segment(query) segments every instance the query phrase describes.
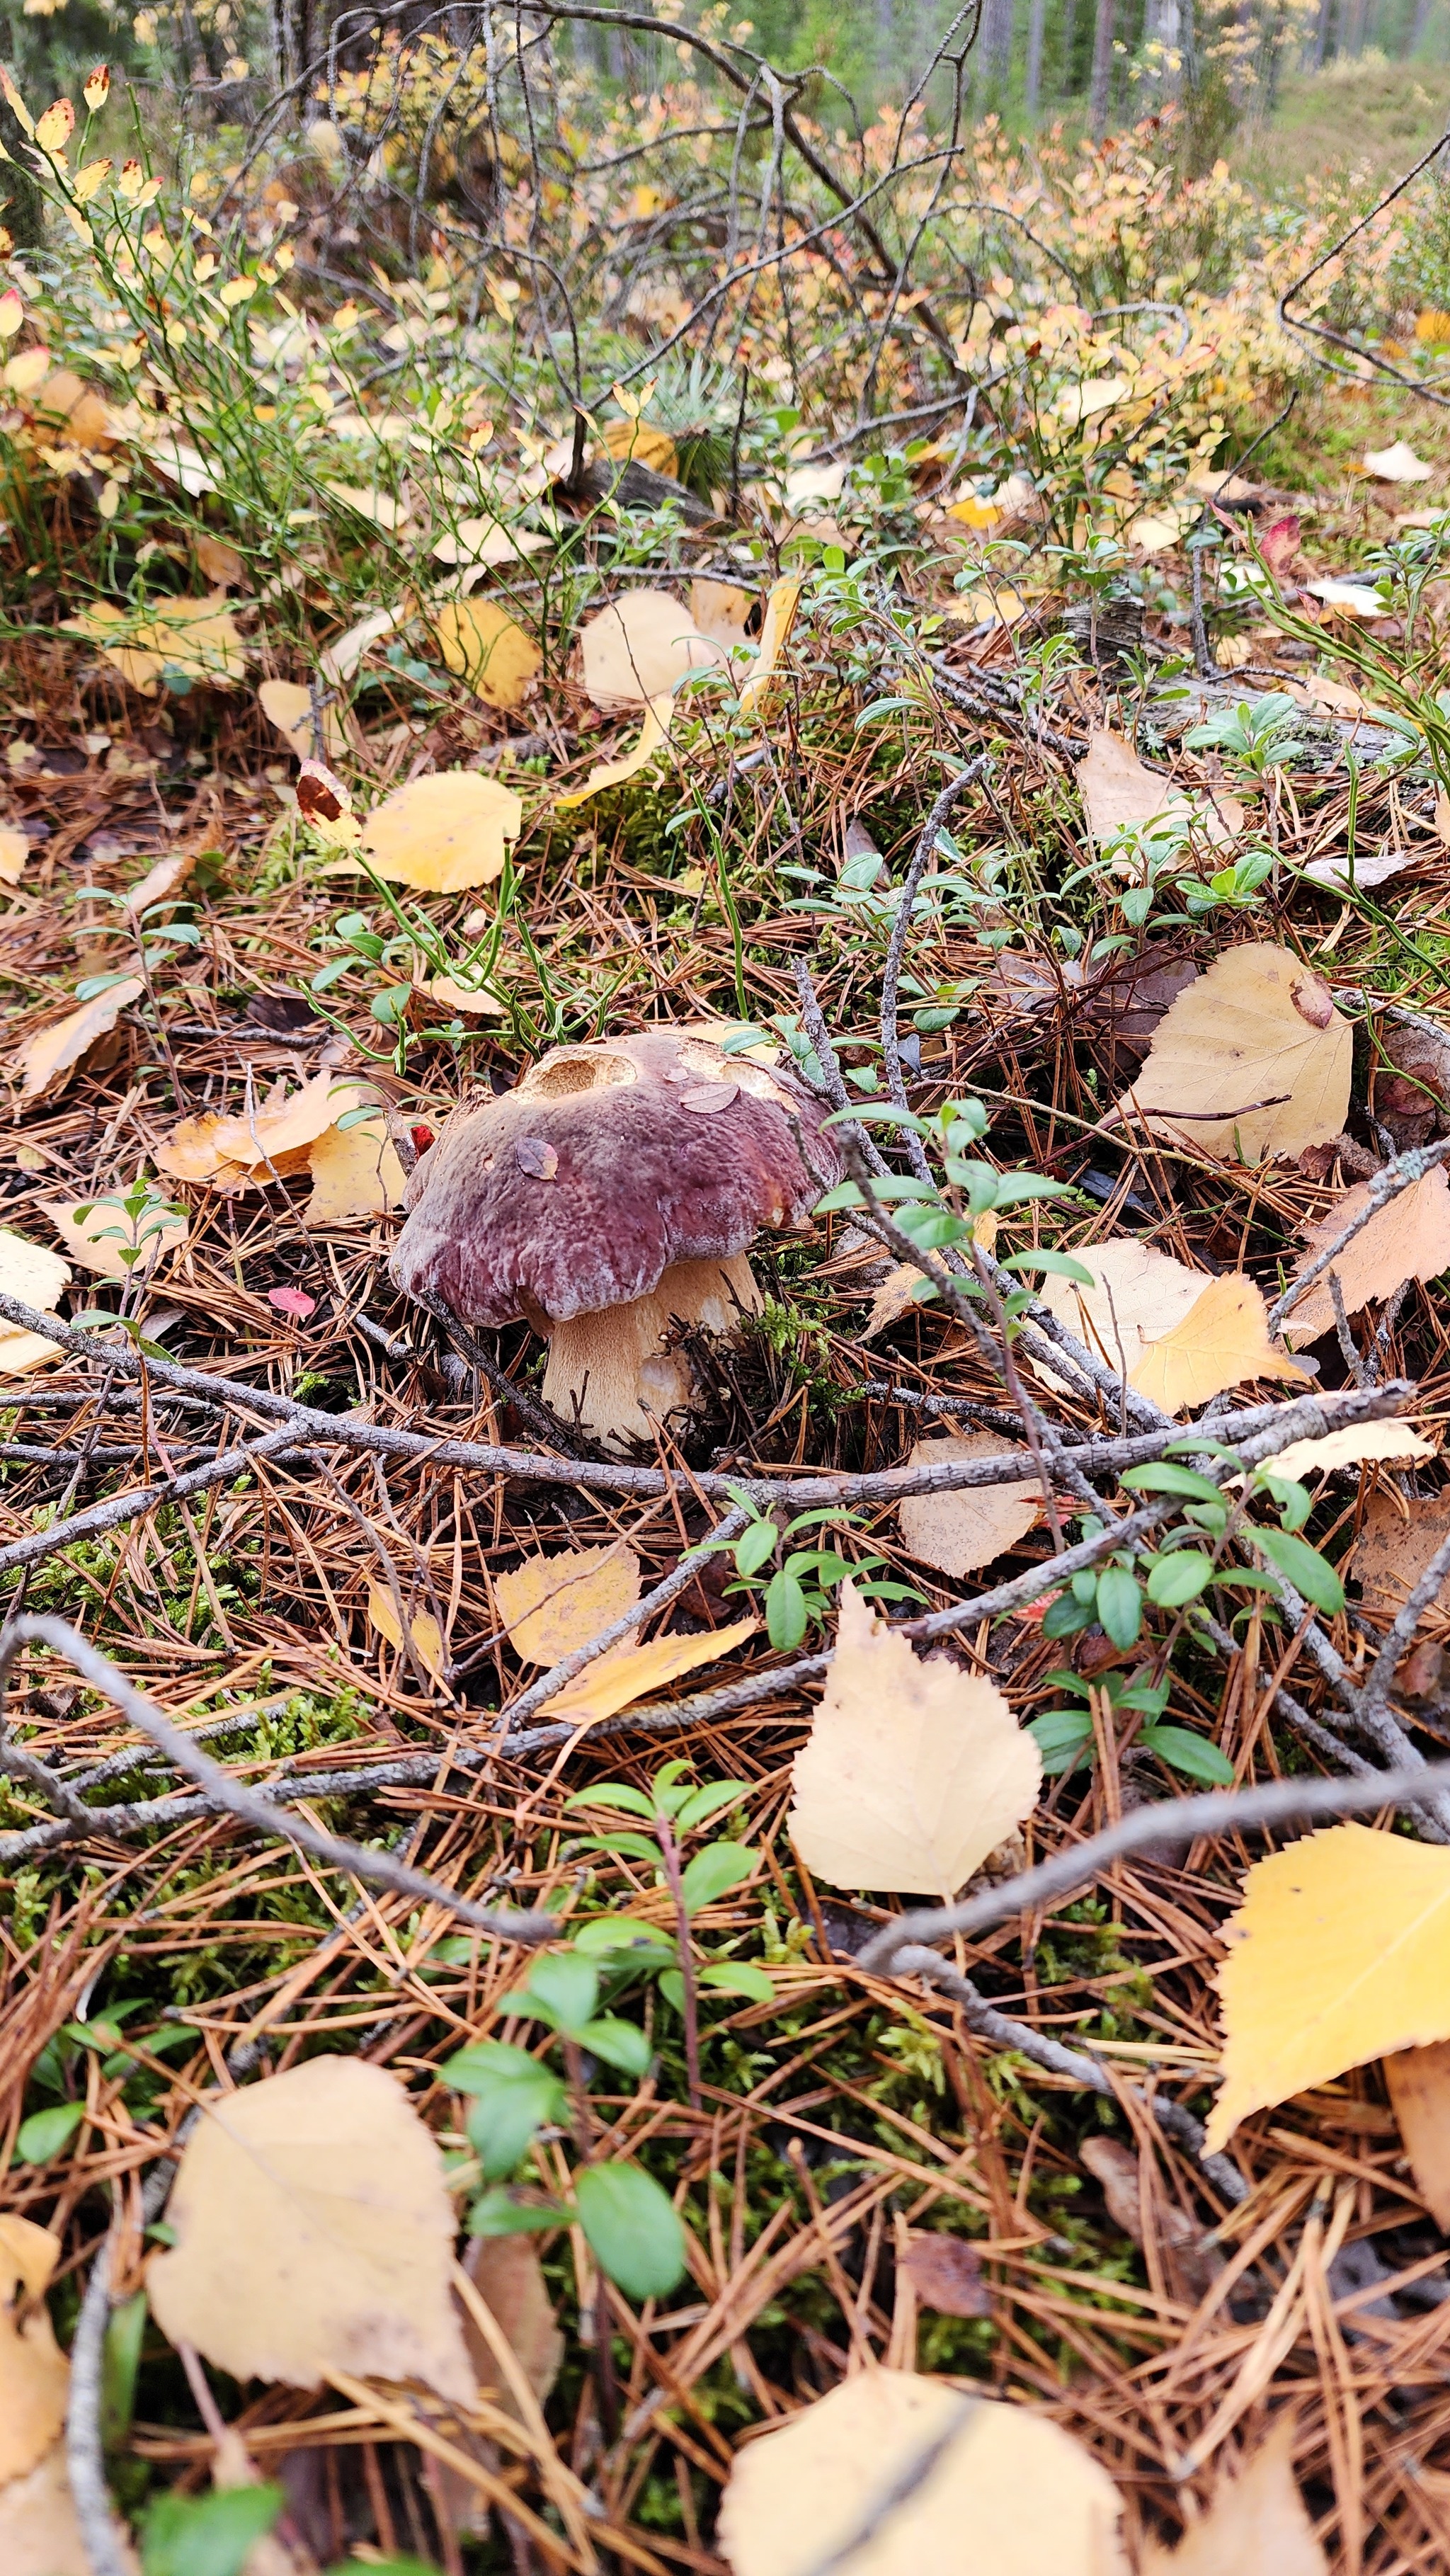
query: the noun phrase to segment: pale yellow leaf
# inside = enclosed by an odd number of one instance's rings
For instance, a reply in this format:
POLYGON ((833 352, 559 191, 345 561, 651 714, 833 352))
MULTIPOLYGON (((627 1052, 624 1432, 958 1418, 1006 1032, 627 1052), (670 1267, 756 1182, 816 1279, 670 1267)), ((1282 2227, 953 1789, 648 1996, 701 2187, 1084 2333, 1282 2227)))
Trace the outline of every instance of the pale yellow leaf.
POLYGON ((478 566, 491 568, 520 561, 548 547, 551 539, 540 533, 511 526, 486 516, 469 516, 458 521, 456 527, 441 534, 431 549, 434 559, 455 567, 478 566))
POLYGON ((847 1579, 841 1588, 838 1640, 807 1744, 795 1757, 789 1832, 811 1874, 838 1888, 952 1896, 1034 1806, 1040 1786, 1041 1764, 1036 1740, 1019 1727, 1005 1698, 990 1679, 967 1674, 942 1655, 919 1659, 906 1638, 892 1634, 847 1579))
POLYGON ((604 424, 601 437, 606 451, 616 463, 631 460, 663 476, 678 480, 679 465, 676 442, 667 430, 642 418, 627 417, 604 424))
POLYGON ((1090 838, 1099 850, 1119 831, 1170 819, 1197 826, 1213 844, 1227 843, 1243 825, 1243 810, 1235 800, 1221 796, 1215 801, 1185 794, 1160 773, 1148 770, 1126 738, 1101 727, 1091 732, 1087 754, 1077 768, 1077 782, 1090 838))
POLYGON ((744 2447, 736 2457, 721 2505, 719 2536, 734 2576, 807 2576, 838 2563, 844 2576, 1056 2576, 1127 2576, 1118 2538, 1120 2502, 1112 2479, 1072 2435, 1026 2406, 965 2395, 943 2380, 879 2367, 859 2371, 744 2447))
POLYGON ((347 509, 387 533, 395 533, 408 524, 411 513, 408 502, 374 487, 360 487, 337 481, 328 481, 323 488, 347 509))
MULTIPOLYGON (((0 2487, 0 2563, 7 2576, 93 2576, 94 2565, 79 2526, 71 2494, 64 2442, 58 2440, 31 2472, 0 2487)), ((140 2576, 140 2565, 118 2522, 113 2524, 112 2535, 119 2563, 130 2576, 140 2576)))
POLYGON ((449 2283, 456 2220, 439 2147, 391 2074, 354 2056, 321 2056, 231 2093, 204 2097, 201 2122, 184 2147, 166 2211, 177 2241, 153 2260, 146 2275, 153 2315, 172 2343, 190 2343, 214 2366, 242 2382, 256 2377, 314 2389, 334 2370, 387 2380, 415 2379, 465 2406, 476 2392, 449 2283))
POLYGON ((118 1017, 146 990, 141 977, 126 977, 64 1016, 37 1031, 22 1047, 18 1061, 22 1076, 21 1101, 34 1101, 64 1088, 72 1072, 94 1045, 114 1028, 118 1017))
POLYGON ((1329 2576, 1329 2563, 1316 2536, 1293 2474, 1292 2459, 1295 2427, 1292 2415, 1282 2416, 1260 2448, 1231 2475, 1220 2475, 1207 2510, 1171 2551, 1149 2539, 1141 2563, 1141 2576, 1329 2576))
POLYGON ((1362 464, 1366 473, 1376 480, 1400 484, 1433 479, 1434 468, 1419 459, 1406 441, 1400 439, 1384 450, 1365 452, 1362 464))
POLYGON ((175 1208, 151 1209, 143 1219, 139 1240, 134 1242, 130 1222, 119 1207, 88 1201, 75 1202, 44 1200, 39 1203, 52 1222, 73 1262, 99 1276, 123 1282, 131 1277, 150 1278, 161 1265, 184 1247, 189 1235, 185 1213, 175 1208), (128 1249, 138 1249, 141 1258, 129 1266, 120 1256, 128 1249))
POLYGON ((214 1178, 225 1191, 248 1185, 264 1187, 307 1166, 314 1144, 345 1110, 357 1106, 368 1095, 333 1072, 325 1070, 291 1093, 283 1081, 250 1111, 235 1116, 204 1111, 179 1123, 169 1140, 153 1154, 158 1169, 173 1178, 194 1180, 214 1178))
POLYGON ((674 699, 666 693, 646 706, 640 735, 629 751, 617 759, 594 765, 581 788, 560 795, 555 801, 561 810, 577 806, 602 790, 628 782, 648 766, 667 740, 674 709, 674 699))
POLYGON ((1259 1472, 1287 1480, 1300 1480, 1312 1474, 1328 1474, 1375 1461, 1393 1459, 1413 1462, 1433 1457, 1435 1448, 1408 1423, 1399 1419, 1384 1419, 1348 1426, 1324 1436, 1296 1441, 1278 1454, 1260 1462, 1259 1472))
MULTIPOLYGON (((1450 1182, 1443 1167, 1435 1166, 1415 1183, 1384 1203, 1334 1261, 1348 1316, 1356 1314, 1369 1304, 1389 1297, 1406 1280, 1428 1281, 1450 1268, 1450 1182)), ((1304 1229, 1305 1252, 1293 1275, 1299 1277, 1372 1202, 1370 1182, 1358 1183, 1304 1229)), ((1328 1271, 1324 1271, 1285 1317, 1285 1332, 1297 1346, 1334 1329, 1335 1317, 1328 1271)))
POLYGON ((620 1541, 613 1544, 528 1558, 516 1569, 492 1577, 495 1612, 516 1651, 524 1661, 550 1668, 632 1610, 640 1598, 640 1560, 620 1541))
POLYGON ((619 1645, 594 1661, 560 1692, 545 1703, 541 1713, 585 1725, 604 1719, 688 1673, 728 1655, 758 1629, 759 1621, 749 1616, 720 1629, 689 1635, 664 1635, 638 1646, 619 1645))
POLYGON ((1383 2076, 1416 2187, 1442 2234, 1450 2230, 1450 2041, 1393 2053, 1383 2061, 1383 2076))
POLYGON ((507 842, 516 839, 522 827, 522 806, 517 793, 496 780, 475 771, 450 770, 416 778, 395 791, 366 818, 360 846, 379 876, 427 891, 446 894, 490 883, 504 870, 507 842))
POLYGON ((162 902, 175 893, 191 874, 195 866, 197 853, 193 850, 179 850, 157 860, 145 874, 126 890, 126 906, 133 916, 139 917, 153 905, 162 902))
POLYGON ((719 648, 697 630, 688 609, 672 594, 654 588, 627 592, 618 601, 598 612, 580 631, 583 687, 594 704, 608 711, 647 704, 670 693, 692 671, 719 664, 719 648))
POLYGON ((1217 1973, 1223 2028, 1223 2087, 1208 2123, 1207 2146, 1218 2151, 1250 2112, 1279 2103, 1393 2051, 1450 2039, 1450 1851, 1349 1822, 1304 1837, 1249 1870, 1240 1907, 1227 1930, 1228 1954, 1217 1973))
POLYGON ((435 975, 425 983, 423 988, 431 999, 445 1009, 460 1013, 497 1018, 505 1017, 505 1006, 494 992, 461 981, 453 976, 435 975))
POLYGON ((318 665, 321 676, 333 686, 339 686, 352 678, 373 645, 407 622, 413 611, 412 599, 406 597, 391 607, 367 613, 323 652, 318 665))
MULTIPOLYGON (((69 1264, 46 1247, 34 1244, 7 1228, 0 1231, 0 1291, 45 1313, 54 1312, 58 1297, 71 1276, 69 1264)), ((59 1355, 60 1345, 22 1328, 0 1325, 0 1379, 24 1373, 59 1355)))
MULTIPOLYGON (((1094 1275, 1092 1287, 1053 1273, 1044 1277, 1036 1293, 1057 1319, 1115 1372, 1131 1377, 1148 1344, 1168 1334, 1189 1314, 1208 1283, 1207 1274, 1187 1267, 1136 1236, 1115 1236, 1073 1248, 1071 1256, 1094 1275)), ((1057 1386, 1067 1382, 1049 1364, 1033 1356, 1033 1371, 1057 1386)))
MULTIPOLYGON (((425 1669, 438 1681, 446 1680, 448 1660, 445 1642, 437 1621, 428 1611, 419 1609, 409 1615, 408 1634, 414 1652, 425 1669)), ((370 1583, 368 1595, 368 1612, 370 1624, 387 1643, 401 1652, 404 1647, 404 1632, 391 1591, 376 1583, 370 1583)))
POLYGON ((376 1118, 344 1129, 332 1124, 313 1144, 308 1157, 313 1189, 302 1211, 303 1222, 312 1227, 382 1214, 401 1203, 406 1178, 380 1110, 376 1118))
POLYGON ((112 602, 98 602, 64 623, 63 631, 78 634, 99 646, 103 657, 142 695, 155 696, 165 670, 172 669, 195 682, 221 687, 234 685, 245 673, 245 646, 221 592, 202 600, 179 598, 153 600, 145 612, 125 611, 112 602))
POLYGON ((756 603, 754 594, 736 585, 700 576, 691 582, 690 611, 696 629, 727 652, 748 645, 747 624, 756 603))
POLYGON ((0 884, 13 885, 19 882, 27 865, 32 845, 28 835, 16 826, 0 827, 0 884))
POLYGON ((1349 1100, 1353 1050, 1352 1027, 1335 1009, 1328 988, 1287 949, 1257 943, 1228 949, 1176 997, 1156 1029, 1146 1064, 1117 1107, 1124 1119, 1208 1152, 1248 1160, 1298 1153, 1342 1133, 1349 1100))
MULTIPOLYGON (((898 1515, 901 1542, 908 1555, 957 1579, 987 1564, 1015 1544, 1037 1522, 1042 1510, 1041 1487, 1031 1472, 1024 1481, 909 1497, 900 1504, 898 1515)), ((916 1444, 904 1463, 909 1469, 966 1457, 1000 1456, 1016 1446, 988 1430, 975 1430, 916 1444)), ((1030 1467, 1030 1452, 1023 1451, 1024 1462, 1030 1467)))
POLYGON ((1254 1379, 1290 1379, 1304 1383, 1304 1372, 1284 1350, 1270 1342, 1264 1298, 1256 1283, 1242 1274, 1229 1273, 1208 1282, 1186 1316, 1167 1335, 1147 1343, 1129 1375, 1132 1386, 1171 1415, 1192 1408, 1225 1390, 1254 1379))
POLYGON ((448 602, 433 614, 433 629, 447 669, 465 680, 475 696, 500 711, 512 711, 523 702, 543 661, 537 646, 509 613, 493 600, 474 600, 448 602))
POLYGON ((270 723, 281 733, 300 761, 321 757, 330 763, 346 755, 347 740, 335 709, 330 705, 322 711, 322 742, 319 754, 313 717, 313 692, 302 684, 275 679, 264 681, 257 690, 258 700, 270 723))
POLYGON ((75 126, 74 108, 68 98, 59 98, 44 112, 35 125, 35 141, 51 155, 58 157, 64 154, 75 126))
POLYGON ((774 582, 767 596, 759 649, 756 660, 739 693, 739 712, 743 715, 757 715, 765 702, 795 620, 804 583, 800 577, 787 577, 774 582))
POLYGON ((55 2340, 44 2294, 62 2247, 56 2235, 17 2215, 0 2216, 0 2490, 7 2480, 23 2476, 41 2460, 62 2431, 67 2401, 68 2365, 55 2340), (29 2312, 18 2323, 16 2312, 22 2301, 29 2312))

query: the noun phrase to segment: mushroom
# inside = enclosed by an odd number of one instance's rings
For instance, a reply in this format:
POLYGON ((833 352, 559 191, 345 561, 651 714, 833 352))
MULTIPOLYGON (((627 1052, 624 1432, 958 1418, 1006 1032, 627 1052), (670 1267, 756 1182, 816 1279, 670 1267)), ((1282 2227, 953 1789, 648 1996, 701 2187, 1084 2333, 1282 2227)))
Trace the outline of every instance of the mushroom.
POLYGON ((405 1193, 407 1216, 393 1259, 394 1277, 408 1295, 434 1294, 463 1322, 495 1328, 522 1316, 550 1340, 544 1399, 614 1451, 649 1437, 653 1425, 693 1403, 693 1378, 685 1352, 664 1347, 672 1327, 694 1325, 723 1334, 763 1301, 743 1253, 758 1231, 798 1228, 843 1167, 824 1109, 793 1072, 724 1051, 714 1037, 689 1029, 656 1029, 632 1036, 557 1047, 540 1059, 508 1095, 464 1104, 417 1163, 405 1193))

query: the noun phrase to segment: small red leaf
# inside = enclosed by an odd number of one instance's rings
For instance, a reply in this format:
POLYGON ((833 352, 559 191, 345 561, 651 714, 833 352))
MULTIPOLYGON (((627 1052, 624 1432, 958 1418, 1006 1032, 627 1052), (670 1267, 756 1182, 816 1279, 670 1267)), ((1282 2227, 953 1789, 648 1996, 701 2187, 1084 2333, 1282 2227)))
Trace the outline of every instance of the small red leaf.
POLYGON ((267 1300, 280 1313, 301 1320, 311 1315, 316 1309, 317 1300, 305 1291, 294 1287, 280 1287, 267 1291, 267 1300))
POLYGON ((1289 515, 1275 520, 1262 530, 1259 540, 1259 550, 1266 565, 1276 577, 1282 575, 1298 551, 1301 538, 1301 525, 1297 516, 1289 515))
POLYGON ((416 1123, 410 1126, 410 1134, 416 1153, 420 1156, 431 1149, 435 1141, 434 1131, 424 1123, 416 1123))

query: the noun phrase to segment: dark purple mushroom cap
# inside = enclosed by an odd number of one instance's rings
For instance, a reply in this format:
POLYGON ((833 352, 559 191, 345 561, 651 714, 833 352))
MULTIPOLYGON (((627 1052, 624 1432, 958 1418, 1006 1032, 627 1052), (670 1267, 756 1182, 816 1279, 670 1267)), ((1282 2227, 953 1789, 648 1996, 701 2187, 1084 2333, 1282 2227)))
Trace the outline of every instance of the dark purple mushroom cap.
POLYGON ((522 1315, 554 1323, 647 1296, 672 1264, 736 1256, 761 1232, 798 1228, 843 1169, 835 1139, 820 1123, 829 1112, 792 1073, 724 1053, 713 1039, 686 1031, 663 1030, 552 1050, 531 1068, 511 1094, 462 1108, 416 1165, 404 1198, 408 1215, 393 1257, 393 1273, 406 1294, 434 1293, 465 1322, 495 1328, 522 1315))

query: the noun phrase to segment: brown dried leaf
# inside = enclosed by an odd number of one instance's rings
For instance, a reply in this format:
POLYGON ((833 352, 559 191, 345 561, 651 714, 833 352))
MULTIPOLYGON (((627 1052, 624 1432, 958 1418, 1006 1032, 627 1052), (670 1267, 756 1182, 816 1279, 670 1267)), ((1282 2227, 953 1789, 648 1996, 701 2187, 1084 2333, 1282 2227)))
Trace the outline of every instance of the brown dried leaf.
MULTIPOLYGON (((1382 1488, 1371 1495, 1349 1563, 1349 1573, 1360 1583, 1362 1607, 1375 1618, 1392 1618, 1450 1534, 1450 1500, 1418 1498, 1407 1506, 1395 1492, 1382 1488)), ((1432 1606, 1441 1613, 1450 1611, 1450 1580, 1448 1576, 1432 1606)))
POLYGON ((971 2576, 1127 2576, 1117 2536, 1120 2506, 1114 2482, 1074 2437, 1026 2406, 964 2396, 939 2379, 881 2368, 860 2371, 738 2452, 720 2507, 720 2538, 734 2576, 798 2576, 838 2562, 854 2576, 923 2576, 923 2571, 971 2569, 971 2576))
POLYGON ((455 2220, 440 2149, 391 2075, 357 2057, 321 2056, 236 2092, 205 2098, 202 2121, 185 2145, 167 2209, 176 2244, 153 2259, 146 2276, 154 2316, 173 2343, 186 2342, 239 2381, 257 2377, 313 2389, 333 2370, 392 2380, 415 2379, 466 2406, 476 2389, 449 2285, 455 2220))
MULTIPOLYGON (((1418 1181, 1382 1206, 1334 1261, 1348 1315, 1355 1315, 1370 1303, 1387 1298, 1406 1280, 1429 1281, 1450 1267, 1450 1182, 1443 1167, 1435 1166, 1418 1181)), ((1293 1275, 1297 1279, 1372 1201, 1370 1183, 1361 1183, 1335 1202, 1304 1231, 1305 1252, 1293 1275)), ((1333 1330, 1335 1321, 1329 1274, 1325 1271, 1285 1317, 1285 1330, 1297 1347, 1333 1330)))
POLYGON ((913 2237, 901 2262, 919 2304, 935 2313, 965 2318, 985 2318, 991 2315, 991 2299, 983 2276, 981 2258, 975 2247, 961 2237, 932 2232, 913 2237))
POLYGON ((1156 1032, 1147 1062, 1117 1108, 1127 1121, 1145 1120, 1152 1130, 1211 1153, 1251 1160, 1298 1152, 1341 1132, 1349 1100, 1353 1045, 1351 1025, 1334 1010, 1329 989, 1288 950, 1258 943, 1229 949, 1175 1000, 1156 1032))
POLYGON ((848 1579, 841 1588, 838 1640, 807 1744, 794 1758, 789 1832, 811 1874, 838 1888, 952 1896, 1034 1806, 1042 1777, 1039 1751, 991 1680, 966 1673, 942 1656, 919 1659, 906 1639, 891 1633, 848 1579))
POLYGON ((140 997, 145 988, 141 977, 126 977, 56 1021, 40 1029, 22 1047, 18 1061, 22 1077, 21 1101, 35 1101, 64 1088, 70 1076, 92 1047, 113 1029, 122 1012, 140 997))
MULTIPOLYGON (((1034 1473, 1021 1482, 909 1497, 899 1505, 898 1520, 902 1544, 908 1556, 958 1579, 993 1561, 1025 1535, 1041 1516, 1042 1494, 1034 1473)), ((1018 1446, 987 1430, 975 1430, 917 1443, 904 1463, 909 1469, 958 1458, 1002 1455, 1018 1446)), ((1030 1467, 1030 1452, 1020 1452, 1030 1467)))
POLYGON ((1450 2040, 1398 2052, 1381 2061, 1387 2089, 1417 2188, 1442 2234, 1450 2230, 1450 2040))

